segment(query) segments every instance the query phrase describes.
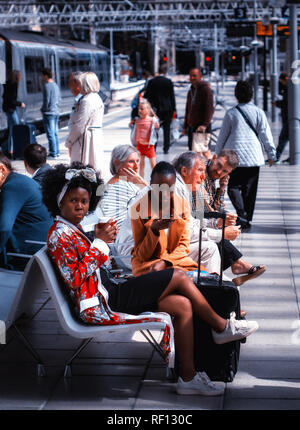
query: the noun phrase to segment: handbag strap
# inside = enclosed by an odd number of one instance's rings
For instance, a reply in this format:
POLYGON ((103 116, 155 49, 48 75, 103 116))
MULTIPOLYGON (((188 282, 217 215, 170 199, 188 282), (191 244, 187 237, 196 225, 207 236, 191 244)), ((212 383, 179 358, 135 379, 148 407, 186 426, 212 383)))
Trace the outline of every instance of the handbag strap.
POLYGON ((245 121, 253 131, 255 134, 258 139, 258 133, 257 131, 252 124, 246 115, 241 108, 237 105, 236 108, 240 113, 243 117, 245 121))

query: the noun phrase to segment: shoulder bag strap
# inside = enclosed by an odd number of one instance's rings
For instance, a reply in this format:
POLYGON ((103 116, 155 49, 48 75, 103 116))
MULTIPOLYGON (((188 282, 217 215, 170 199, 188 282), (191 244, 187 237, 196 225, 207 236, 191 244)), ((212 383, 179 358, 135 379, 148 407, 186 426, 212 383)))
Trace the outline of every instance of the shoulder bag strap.
POLYGON ((256 135, 257 138, 260 138, 258 137, 258 133, 257 131, 252 124, 246 115, 241 108, 237 105, 236 108, 240 113, 243 117, 245 121, 248 125, 253 131, 256 135))

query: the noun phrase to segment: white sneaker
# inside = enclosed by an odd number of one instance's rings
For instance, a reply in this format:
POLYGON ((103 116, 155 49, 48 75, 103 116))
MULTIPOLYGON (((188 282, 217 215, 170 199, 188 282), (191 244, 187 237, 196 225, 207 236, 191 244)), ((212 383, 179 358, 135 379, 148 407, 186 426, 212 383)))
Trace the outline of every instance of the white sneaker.
POLYGON ((242 339, 248 336, 256 331, 259 327, 258 323, 255 321, 240 320, 236 320, 235 317, 236 316, 234 312, 232 312, 229 319, 227 321, 226 327, 223 332, 219 333, 213 330, 212 331, 213 340, 217 344, 222 344, 242 339))
POLYGON ((214 396, 218 396, 224 394, 224 388, 220 387, 213 383, 205 372, 198 372, 192 380, 185 382, 180 376, 176 386, 176 390, 177 394, 186 395, 193 395, 214 396))

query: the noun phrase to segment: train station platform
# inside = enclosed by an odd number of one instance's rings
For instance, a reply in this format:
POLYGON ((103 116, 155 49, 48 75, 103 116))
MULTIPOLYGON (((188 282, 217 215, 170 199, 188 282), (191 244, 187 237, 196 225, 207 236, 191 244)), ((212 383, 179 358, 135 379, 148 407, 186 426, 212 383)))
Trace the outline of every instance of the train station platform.
MULTIPOLYGON (((241 345, 239 369, 233 382, 226 384, 225 393, 220 397, 180 396, 175 394, 172 383, 166 377, 165 367, 161 359, 137 333, 133 339, 129 336, 109 336, 100 342, 95 339, 80 355, 72 367, 73 378, 64 378, 64 359, 70 356, 78 345, 78 341, 65 334, 60 326, 51 301, 46 302, 48 297, 46 291, 36 305, 41 308, 33 320, 27 322, 23 329, 46 364, 47 377, 38 377, 33 359, 14 333, 9 334, 7 344, 0 346, 0 410, 41 410, 45 411, 66 410, 103 410, 102 424, 108 424, 108 417, 137 416, 146 410, 153 414, 168 413, 191 415, 190 421, 199 423, 199 411, 235 411, 256 410, 281 411, 300 410, 300 330, 299 307, 300 283, 300 213, 300 167, 282 164, 271 167, 262 166, 255 213, 252 229, 240 235, 236 242, 245 259, 254 264, 265 264, 268 270, 260 277, 243 285, 240 289, 242 307, 247 311, 247 318, 257 320, 261 328, 241 345)), ((112 148, 118 144, 129 143, 129 129, 130 107, 126 104, 114 107, 104 118, 104 131, 105 157, 108 165, 112 148)), ((157 152, 157 159, 172 161, 175 156, 188 149, 185 137, 172 145, 170 153, 164 156, 160 142, 157 152)), ((236 102, 233 97, 234 81, 229 81, 219 88, 219 94, 229 108, 236 102)), ((185 99, 188 86, 182 83, 175 89, 179 117, 183 117, 185 99)), ((67 128, 60 130, 62 155, 59 160, 50 160, 51 164, 68 161, 68 156, 63 144, 67 132, 67 128)), ((219 126, 226 110, 218 104, 214 119, 214 126, 219 126)), ((276 145, 281 122, 270 123, 276 145)), ((14 161, 16 170, 25 173, 22 161, 14 161)), ((46 144, 45 135, 37 138, 42 144, 46 144)), ((230 424, 244 426, 245 422, 241 420, 230 424)), ((109 172, 105 171, 105 179, 109 178, 109 172)), ((100 424, 97 417, 93 425, 100 424)), ((144 428, 142 424, 135 428, 144 428)), ((229 199, 226 206, 230 208, 229 199)))

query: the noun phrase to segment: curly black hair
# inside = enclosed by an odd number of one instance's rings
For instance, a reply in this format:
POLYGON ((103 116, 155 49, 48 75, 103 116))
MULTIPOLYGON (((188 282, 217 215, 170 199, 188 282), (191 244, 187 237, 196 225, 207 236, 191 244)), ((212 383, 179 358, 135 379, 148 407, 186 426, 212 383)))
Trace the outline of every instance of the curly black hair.
MULTIPOLYGON (((42 190, 43 202, 53 217, 54 217, 60 214, 60 210, 57 203, 57 197, 66 183, 65 174, 68 169, 74 169, 78 170, 88 167, 92 168, 92 166, 83 164, 79 162, 73 162, 71 165, 61 164, 56 165, 45 174, 42 183, 42 190)), ((101 188, 97 188, 103 185, 103 181, 96 171, 96 182, 91 182, 82 175, 73 178, 69 181, 68 190, 80 187, 86 189, 90 196, 89 212, 94 211, 102 195, 101 188)))

